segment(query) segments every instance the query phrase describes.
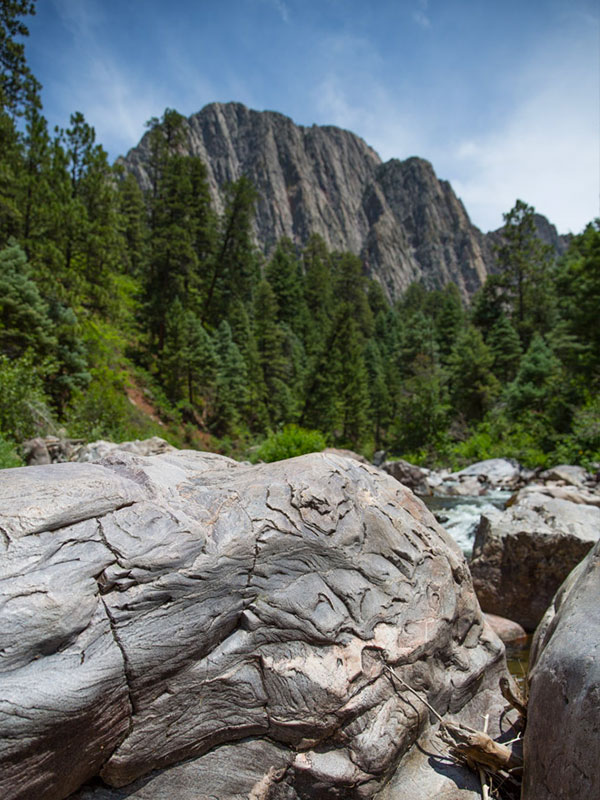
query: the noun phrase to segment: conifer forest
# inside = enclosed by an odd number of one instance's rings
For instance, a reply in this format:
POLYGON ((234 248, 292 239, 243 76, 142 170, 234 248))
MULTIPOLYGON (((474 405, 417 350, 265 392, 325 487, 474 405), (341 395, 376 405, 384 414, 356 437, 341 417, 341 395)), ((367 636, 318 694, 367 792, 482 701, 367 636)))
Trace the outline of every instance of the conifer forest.
POLYGON ((587 465, 600 460, 600 221, 592 221, 560 258, 536 236, 533 208, 520 200, 506 213, 494 271, 467 305, 453 283, 432 291, 414 283, 393 305, 351 252, 332 252, 317 234, 302 248, 283 238, 267 255, 254 246, 252 228, 257 191, 245 176, 229 185, 223 213, 214 210, 202 160, 181 154, 181 115, 170 109, 148 123, 151 146, 151 187, 143 192, 133 175, 113 165, 82 114, 74 111, 63 129, 49 130, 41 107, 39 83, 29 69, 21 39, 32 3, 18 0, 2 4, 0 56, 0 465, 20 464, 19 444, 34 436, 60 432, 89 441, 102 438, 117 441, 157 434, 180 446, 212 450, 237 457, 271 459, 328 446, 347 447, 370 456, 377 449, 423 464, 453 465, 495 456, 510 456, 531 467, 567 462, 587 465))

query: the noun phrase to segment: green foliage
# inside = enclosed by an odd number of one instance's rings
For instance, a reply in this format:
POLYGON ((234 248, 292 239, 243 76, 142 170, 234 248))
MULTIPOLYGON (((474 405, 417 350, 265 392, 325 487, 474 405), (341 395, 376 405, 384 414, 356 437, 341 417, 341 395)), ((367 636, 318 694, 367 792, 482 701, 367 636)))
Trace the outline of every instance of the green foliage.
POLYGON ((43 300, 36 285, 30 276, 30 271, 24 251, 15 242, 0 252, 0 352, 13 357, 19 357, 29 348, 46 357, 53 350, 56 344, 47 305, 43 300))
POLYGON ((546 332, 553 322, 554 298, 549 277, 549 269, 552 257, 552 248, 541 241, 537 235, 535 223, 535 209, 518 199, 515 205, 504 217, 505 224, 501 232, 502 239, 496 251, 501 277, 500 284, 504 291, 504 300, 508 303, 515 326, 523 343, 528 344, 534 331, 546 332))
POLYGON ((15 445, 10 440, 5 438, 0 433, 0 469, 20 467, 25 465, 24 463, 18 454, 15 445))
POLYGON ((65 414, 68 424, 69 435, 90 441, 102 439, 118 442, 157 435, 164 437, 164 431, 130 403, 125 391, 127 376, 123 373, 117 373, 107 365, 95 367, 91 370, 91 381, 86 390, 75 392, 65 414))
POLYGON ((256 453, 254 459, 269 462, 279 461, 309 453, 322 451, 327 445, 324 435, 319 431, 306 429, 293 424, 284 427, 280 432, 271 434, 263 443, 256 453))
POLYGON ((0 355, 0 433, 18 442, 51 432, 55 424, 53 416, 49 408, 49 402, 44 390, 44 381, 48 368, 48 363, 40 363, 35 353, 30 350, 18 358, 9 358, 5 355, 0 355))
POLYGON ((452 402, 456 411, 471 420, 481 419, 485 413, 492 405, 500 390, 500 386, 492 371, 494 356, 485 343, 479 330, 473 326, 464 328, 458 336, 448 359, 452 402))
POLYGON ((538 412, 546 411, 556 391, 557 380, 560 368, 560 364, 542 337, 536 332, 527 351, 523 357, 516 378, 506 387, 505 398, 510 412, 514 417, 520 412, 527 410, 538 412))

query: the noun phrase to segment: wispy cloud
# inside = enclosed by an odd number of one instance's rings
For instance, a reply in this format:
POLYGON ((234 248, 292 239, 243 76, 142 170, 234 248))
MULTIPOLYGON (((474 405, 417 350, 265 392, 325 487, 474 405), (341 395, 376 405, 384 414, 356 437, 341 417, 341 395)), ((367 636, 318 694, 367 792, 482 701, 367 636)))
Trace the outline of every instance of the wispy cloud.
POLYGON ((563 232, 578 232, 583 224, 599 214, 600 151, 598 145, 600 134, 600 108, 590 98, 597 98, 599 87, 598 73, 576 55, 586 50, 575 42, 569 59, 552 60, 549 56, 524 75, 523 84, 529 87, 500 127, 482 136, 464 139, 453 153, 454 163, 446 162, 452 184, 465 203, 476 224, 485 229, 496 228, 502 224, 502 212, 510 210, 517 198, 524 200, 544 214, 563 232))
POLYGON ((261 2, 265 3, 273 7, 275 11, 279 14, 284 23, 288 23, 290 20, 290 11, 288 5, 282 0, 261 0, 261 2))
POLYGON ((418 8, 413 11, 412 18, 415 23, 423 28, 427 28, 431 27, 431 21, 428 15, 428 0, 418 0, 418 8))

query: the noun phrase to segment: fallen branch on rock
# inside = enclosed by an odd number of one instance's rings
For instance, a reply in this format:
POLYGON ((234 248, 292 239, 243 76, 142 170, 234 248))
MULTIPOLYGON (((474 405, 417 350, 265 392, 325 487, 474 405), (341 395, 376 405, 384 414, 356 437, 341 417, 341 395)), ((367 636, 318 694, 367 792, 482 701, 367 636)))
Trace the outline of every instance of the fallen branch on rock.
POLYGON ((388 665, 384 663, 384 668, 393 675, 394 680, 417 697, 440 722, 441 738, 448 744, 450 754, 468 766, 479 775, 482 787, 482 797, 486 800, 490 797, 490 788, 486 779, 486 775, 497 774, 505 780, 514 780, 511 773, 522 769, 522 759, 511 747, 493 740, 487 733, 488 716, 486 716, 483 732, 465 725, 445 721, 439 713, 412 687, 404 680, 388 665))

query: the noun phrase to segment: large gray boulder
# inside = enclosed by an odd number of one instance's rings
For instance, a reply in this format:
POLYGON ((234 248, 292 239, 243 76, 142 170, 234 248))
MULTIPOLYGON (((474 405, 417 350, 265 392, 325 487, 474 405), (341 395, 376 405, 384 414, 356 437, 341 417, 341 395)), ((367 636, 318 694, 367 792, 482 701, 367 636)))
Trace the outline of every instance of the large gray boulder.
MULTIPOLYGON (((415 741, 434 735, 429 711, 417 697, 392 679, 389 667, 441 714, 476 725, 498 700, 497 681, 504 672, 503 647, 482 617, 462 553, 417 498, 400 484, 371 467, 339 456, 315 454, 275 464, 244 466, 221 456, 182 451, 147 458, 117 451, 99 464, 60 464, 3 471, 0 494, 0 796, 9 800, 60 800, 97 775, 105 782, 80 789, 77 798, 236 798, 374 797, 391 774, 416 758, 415 741)), ((412 774, 413 796, 433 800, 440 788, 412 774)), ((445 780, 455 784, 460 768, 445 780)))
POLYGON ((520 493, 518 503, 501 512, 482 517, 477 530, 470 567, 476 592, 483 610, 516 621, 529 631, 533 631, 541 620, 555 593, 571 570, 583 559, 600 536, 600 509, 536 493, 520 493))
POLYGON ((523 800, 568 800, 600 797, 600 542, 569 577, 558 593, 538 629, 534 639, 529 676, 528 720, 524 744, 526 758, 523 789, 523 800))

